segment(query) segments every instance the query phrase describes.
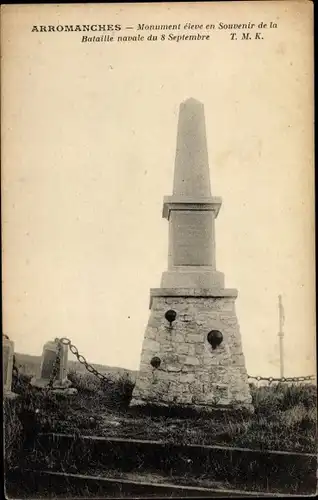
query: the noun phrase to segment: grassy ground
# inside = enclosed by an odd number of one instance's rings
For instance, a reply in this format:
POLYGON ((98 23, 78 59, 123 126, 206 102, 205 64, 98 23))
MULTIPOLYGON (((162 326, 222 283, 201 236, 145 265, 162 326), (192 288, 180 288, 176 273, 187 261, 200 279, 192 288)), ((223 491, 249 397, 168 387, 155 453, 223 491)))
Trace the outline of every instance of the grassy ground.
MULTIPOLYGON (((13 390, 21 396, 15 400, 5 400, 5 465, 7 472, 13 473, 18 472, 25 464, 42 468, 57 469, 65 468, 70 472, 90 473, 88 468, 90 452, 89 443, 83 446, 83 471, 79 467, 77 455, 71 449, 62 464, 53 448, 40 449, 35 443, 38 432, 57 432, 69 434, 161 440, 172 443, 197 444, 213 444, 260 449, 316 453, 316 420, 317 389, 314 385, 292 386, 282 384, 270 387, 251 388, 255 413, 251 416, 238 413, 234 414, 226 412, 211 415, 172 407, 166 410, 154 407, 147 407, 143 412, 128 408, 134 384, 128 375, 110 376, 107 381, 102 382, 93 375, 73 372, 68 374, 73 386, 78 389, 78 394, 70 398, 48 392, 44 393, 30 386, 28 376, 22 375, 14 379, 13 390)), ((209 486, 211 479, 209 466, 206 476, 201 474, 197 477, 192 470, 188 475, 183 471, 184 465, 180 464, 174 468, 172 480, 179 484, 197 484, 209 486)), ((235 473, 229 480, 229 486, 234 487, 239 479, 241 489, 255 487, 235 473)), ((293 474, 296 479, 296 492, 306 478, 302 469, 297 466, 293 474)), ((99 461, 98 455, 91 473, 98 472, 99 461)), ((116 467, 109 467, 109 474, 116 475, 116 467)), ((102 474, 107 474, 107 469, 100 464, 102 474)), ((119 467, 117 473, 119 478, 122 473, 119 467)), ((149 477, 155 477, 152 469, 149 477)), ((143 474, 148 474, 146 469, 143 474)))
MULTIPOLYGON (((160 409, 153 407, 142 413, 128 407, 134 385, 129 376, 109 377, 108 382, 103 382, 93 375, 73 372, 68 376, 78 391, 78 395, 66 398, 48 393, 45 397, 34 389, 28 390, 27 377, 15 382, 15 391, 21 393, 20 404, 23 408, 22 423, 32 435, 32 429, 40 429, 45 432, 56 432, 119 437, 126 437, 198 444, 222 444, 259 449, 280 450, 316 453, 317 400, 317 389, 314 385, 294 386, 283 384, 270 387, 251 388, 255 413, 249 417, 243 414, 224 413, 213 416, 196 412, 190 412, 174 407, 163 413, 160 409), (28 421, 26 426, 23 419, 28 421)), ((8 425, 12 428, 14 422, 21 426, 21 411, 19 421, 9 410, 7 418, 8 425)))

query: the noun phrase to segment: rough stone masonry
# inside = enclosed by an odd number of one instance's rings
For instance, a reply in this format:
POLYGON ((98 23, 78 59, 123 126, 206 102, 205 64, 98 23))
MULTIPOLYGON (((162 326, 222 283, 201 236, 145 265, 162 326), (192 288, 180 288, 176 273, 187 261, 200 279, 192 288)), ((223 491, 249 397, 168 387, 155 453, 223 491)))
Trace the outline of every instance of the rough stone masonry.
POLYGON ((150 315, 143 342, 140 366, 131 402, 132 406, 154 403, 161 405, 190 405, 207 409, 222 408, 244 408, 252 410, 251 400, 239 326, 235 309, 237 290, 225 288, 223 274, 216 269, 215 248, 215 221, 222 203, 221 198, 211 196, 211 191, 204 111, 203 105, 195 99, 188 99, 180 105, 173 189, 173 195, 164 198, 163 215, 169 222, 168 270, 163 273, 160 288, 150 290, 150 315))

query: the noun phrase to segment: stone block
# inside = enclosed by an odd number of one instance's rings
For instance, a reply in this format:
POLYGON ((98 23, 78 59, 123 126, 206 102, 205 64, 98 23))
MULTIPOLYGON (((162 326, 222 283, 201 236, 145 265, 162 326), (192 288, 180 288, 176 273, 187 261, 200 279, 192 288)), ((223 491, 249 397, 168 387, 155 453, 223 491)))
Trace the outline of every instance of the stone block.
POLYGON ((227 326, 232 328, 237 326, 237 319, 235 315, 225 314, 220 314, 220 321, 226 325, 227 326))
POLYGON ((199 356, 202 356, 204 354, 205 350, 206 349, 204 344, 200 343, 198 344, 191 345, 189 346, 193 349, 193 353, 192 351, 191 354, 199 356))
POLYGON ((158 329, 154 327, 149 327, 147 330, 147 337, 145 338, 152 340, 156 340, 158 335, 158 329))
POLYGON ((209 371, 202 371, 199 376, 200 381, 201 381, 205 384, 203 385, 207 385, 211 383, 211 379, 212 375, 209 371))
POLYGON ((196 394, 196 395, 204 393, 203 392, 203 384, 199 381, 196 378, 195 381, 191 383, 189 383, 189 390, 192 394, 196 394))
POLYGON ((188 383, 182 383, 181 387, 181 391, 182 395, 185 395, 189 393, 190 392, 189 389, 188 383))
POLYGON ((218 398, 222 400, 228 400, 229 394, 229 390, 228 385, 222 384, 212 384, 212 391, 216 398, 218 398))
POLYGON ((182 394, 182 385, 176 381, 171 381, 169 384, 169 391, 170 391, 179 396, 182 394))
POLYGON ((189 351, 190 345, 189 345, 185 343, 177 343, 175 347, 175 351, 180 354, 189 354, 189 351))
POLYGON ((241 353, 239 354, 233 354, 231 358, 232 364, 234 365, 241 366, 245 366, 245 363, 243 355, 241 353))
POLYGON ((196 369, 195 371, 195 365, 193 365, 183 364, 182 369, 181 371, 185 373, 195 373, 196 369))
POLYGON ((153 385, 152 389, 155 393, 159 393, 162 395, 163 395, 168 391, 170 386, 170 382, 165 380, 157 380, 155 383, 156 387, 154 386, 153 385))
POLYGON ((54 341, 49 341, 45 344, 44 344, 41 361, 40 378, 35 377, 31 380, 31 384, 39 388, 43 388, 47 387, 50 381, 53 371, 57 367, 56 376, 53 383, 53 387, 57 389, 62 389, 70 387, 71 383, 67 378, 68 345, 59 344, 57 337, 54 341))
POLYGON ((185 335, 181 333, 180 334, 179 332, 174 335, 174 341, 178 343, 183 343, 185 340, 185 335))
POLYGON ((188 393, 183 394, 179 401, 179 404, 183 404, 188 405, 192 404, 193 400, 193 395, 191 393, 187 392, 188 393))
POLYGON ((175 298, 171 297, 166 297, 164 300, 165 304, 170 305, 171 305, 175 303, 175 298))
POLYGON ((159 352, 160 347, 160 343, 158 341, 147 338, 145 338, 143 343, 143 347, 142 347, 145 352, 148 352, 155 353, 159 352))
POLYGON ((214 395, 215 394, 211 391, 207 391, 206 389, 205 395, 205 399, 207 403, 213 405, 217 405, 217 401, 218 402, 214 395))
POLYGON ((193 343, 198 343, 202 342, 203 338, 201 334, 188 334, 186 337, 186 342, 193 343))
POLYGON ((197 318, 196 318, 195 322, 196 324, 199 328, 204 327, 205 327, 207 320, 212 321, 214 322, 218 320, 218 315, 216 314, 212 314, 208 312, 205 314, 201 314, 201 316, 197 318))
POLYGON ((200 359, 199 361, 198 357, 194 356, 187 356, 185 362, 188 365, 192 365, 196 366, 200 364, 200 359))
POLYGON ((153 368, 150 363, 150 359, 147 363, 145 357, 143 357, 143 359, 140 364, 139 369, 140 371, 145 372, 152 372, 153 370, 153 368))
POLYGON ((16 394, 12 392, 12 372, 13 368, 14 350, 14 343, 10 339, 3 335, 2 339, 3 343, 3 385, 4 397, 11 398, 16 397, 16 394))
POLYGON ((188 314, 181 314, 179 318, 180 321, 187 322, 191 322, 192 320, 192 316, 188 314))
MULTIPOLYGON (((195 382, 196 378, 196 374, 192 373, 188 373, 186 374, 182 373, 180 376, 180 383, 184 385, 185 384, 191 383, 195 382)), ((189 390, 189 388, 187 385, 187 390, 189 390)))
POLYGON ((189 350, 188 353, 191 356, 197 356, 195 349, 196 345, 197 344, 190 344, 188 343, 187 345, 189 350))
POLYGON ((215 355, 212 354, 214 353, 206 353, 203 357, 203 365, 207 367, 207 369, 208 369, 213 366, 217 366, 220 365, 221 361, 220 357, 215 355))
POLYGON ((179 373, 182 369, 182 365, 178 363, 173 363, 175 364, 169 363, 168 362, 165 366, 165 367, 168 372, 172 372, 179 373))
POLYGON ((174 345, 170 344, 164 344, 161 346, 160 355, 163 355, 165 353, 171 353, 178 352, 175 347, 174 345))

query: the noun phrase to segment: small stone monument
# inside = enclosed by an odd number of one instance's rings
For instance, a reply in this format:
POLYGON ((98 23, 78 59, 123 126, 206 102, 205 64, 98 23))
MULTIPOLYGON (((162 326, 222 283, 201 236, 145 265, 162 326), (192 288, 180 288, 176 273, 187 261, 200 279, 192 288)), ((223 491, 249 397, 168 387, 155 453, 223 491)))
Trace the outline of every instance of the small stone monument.
POLYGON ((12 373, 13 369, 14 349, 14 343, 4 334, 2 338, 3 340, 3 379, 4 397, 13 398, 17 396, 12 390, 12 373))
POLYGON ((31 381, 32 385, 39 388, 44 388, 48 387, 52 373, 56 363, 58 350, 59 351, 58 364, 56 377, 53 383, 53 389, 65 389, 71 386, 71 382, 67 378, 68 345, 60 344, 57 338, 53 341, 49 341, 44 345, 43 349, 40 372, 40 378, 34 377, 31 381))
POLYGON ((173 189, 173 195, 164 198, 163 215, 169 222, 168 270, 162 274, 161 288, 150 290, 150 307, 151 311, 142 346, 141 360, 131 403, 132 406, 154 403, 160 405, 189 405, 207 409, 222 408, 243 408, 253 411, 239 328, 235 310, 237 290, 225 288, 223 274, 216 269, 215 248, 215 221, 222 203, 221 198, 211 196, 209 167, 203 104, 193 99, 189 99, 180 105, 173 189))

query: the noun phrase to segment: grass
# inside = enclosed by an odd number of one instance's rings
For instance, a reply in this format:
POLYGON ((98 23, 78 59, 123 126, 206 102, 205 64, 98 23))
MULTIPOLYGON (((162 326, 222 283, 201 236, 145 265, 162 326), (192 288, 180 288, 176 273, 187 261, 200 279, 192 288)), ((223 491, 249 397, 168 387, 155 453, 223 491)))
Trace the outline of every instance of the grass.
MULTIPOLYGON (((137 409, 130 409, 129 405, 134 385, 129 374, 110 374, 104 381, 91 374, 84 374, 70 371, 69 378, 78 391, 77 395, 68 397, 50 392, 44 393, 29 385, 31 376, 22 375, 14 377, 12 389, 21 396, 15 400, 5 400, 5 464, 7 472, 22 469, 23 463, 38 464, 43 468, 66 467, 68 471, 77 472, 78 464, 74 462, 74 453, 71 448, 66 456, 63 464, 57 460, 54 450, 42 449, 37 445, 37 436, 39 432, 58 432, 67 434, 108 436, 160 440, 171 443, 198 444, 215 444, 266 450, 277 450, 316 453, 317 417, 316 411, 317 399, 317 388, 313 385, 295 385, 279 384, 274 386, 258 388, 251 384, 251 391, 255 413, 251 416, 241 413, 209 414, 173 406, 164 410, 154 406, 147 406, 142 412, 137 409)), ((87 453, 87 464, 90 456, 89 443, 83 453, 87 453)), ((94 466, 98 468, 98 461, 94 466)))
POLYGON ((315 453, 317 449, 316 441, 317 431, 317 388, 313 385, 293 385, 280 384, 270 387, 252 388, 253 403, 255 410, 254 417, 243 423, 234 424, 234 428, 231 434, 231 443, 235 446, 243 446, 255 448, 315 453))
POLYGON ((5 467, 7 470, 16 468, 18 466, 23 444, 23 431, 22 424, 19 418, 19 406, 16 400, 9 399, 5 399, 3 404, 4 420, 5 424, 4 427, 5 461, 5 467))
MULTIPOLYGON (((29 427, 46 432, 57 432, 100 435, 174 441, 186 443, 215 444, 224 444, 243 447, 316 453, 317 399, 317 388, 313 385, 295 385, 279 384, 274 386, 258 388, 251 384, 251 390, 255 414, 249 417, 237 411, 235 415, 225 412, 219 416, 215 414, 211 415, 178 407, 171 407, 165 410, 152 406, 141 411, 128 408, 134 385, 128 374, 118 376, 110 375, 106 380, 102 380, 91 374, 79 374, 73 371, 68 374, 73 386, 78 389, 78 394, 70 398, 51 393, 44 394, 28 385, 29 378, 24 375, 15 380, 13 389, 20 394, 20 404, 29 418, 29 427)), ((11 437, 18 416, 8 408, 6 416, 6 428, 11 429, 11 437)), ((8 443, 13 439, 8 437, 8 443)))

